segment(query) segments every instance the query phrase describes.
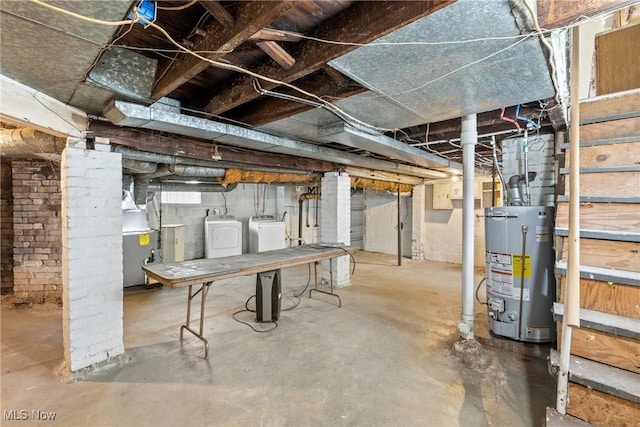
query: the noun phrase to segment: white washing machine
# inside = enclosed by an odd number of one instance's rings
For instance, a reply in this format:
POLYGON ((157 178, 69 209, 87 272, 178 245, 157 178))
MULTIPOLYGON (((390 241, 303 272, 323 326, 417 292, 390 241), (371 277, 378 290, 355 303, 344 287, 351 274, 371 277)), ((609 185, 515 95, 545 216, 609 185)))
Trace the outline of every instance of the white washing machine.
POLYGON ((232 216, 226 215, 214 215, 205 217, 205 258, 216 258, 242 254, 242 223, 232 216))
POLYGON ((266 215, 261 216, 253 216, 249 218, 248 226, 249 234, 249 252, 254 253, 285 248, 285 223, 277 221, 274 216, 266 215))

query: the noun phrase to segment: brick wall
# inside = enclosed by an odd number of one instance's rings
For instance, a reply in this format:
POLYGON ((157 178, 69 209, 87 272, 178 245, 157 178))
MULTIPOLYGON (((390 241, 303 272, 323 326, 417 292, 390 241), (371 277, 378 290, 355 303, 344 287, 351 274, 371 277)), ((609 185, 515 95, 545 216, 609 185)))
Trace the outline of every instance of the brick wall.
POLYGON ((62 230, 63 263, 62 275, 65 285, 63 291, 63 330, 65 359, 71 372, 119 355, 124 352, 123 337, 123 276, 121 172, 121 155, 109 152, 67 148, 63 153, 61 166, 62 172, 62 215, 65 225, 62 230))
POLYGON ((45 161, 12 161, 13 221, 13 263, 14 303, 23 304, 62 303, 60 209, 61 202, 59 166, 45 161))
POLYGON ((0 260, 1 282, 1 295, 13 293, 13 200, 12 189, 11 166, 10 161, 3 159, 0 165, 0 241, 0 260))

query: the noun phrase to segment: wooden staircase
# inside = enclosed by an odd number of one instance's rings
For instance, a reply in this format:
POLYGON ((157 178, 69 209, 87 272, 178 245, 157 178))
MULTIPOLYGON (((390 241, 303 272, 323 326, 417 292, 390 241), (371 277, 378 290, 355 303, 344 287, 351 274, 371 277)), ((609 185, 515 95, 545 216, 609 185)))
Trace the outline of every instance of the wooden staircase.
MULTIPOLYGON (((580 420, 601 426, 628 426, 640 424, 640 89, 587 99, 580 104, 580 239, 581 263, 580 328, 573 328, 572 336, 567 416, 563 416, 563 424, 553 423, 555 414, 548 415, 548 425, 572 425, 580 420)), ((562 256, 555 266, 558 282, 558 301, 565 301, 568 236, 568 187, 570 169, 564 168, 560 171, 565 180, 565 195, 558 196, 556 224, 556 249, 562 256)), ((560 348, 564 307, 560 302, 554 305, 554 315, 558 323, 558 348, 560 348)), ((559 360, 558 352, 551 350, 551 366, 558 366, 559 360)), ((567 144, 562 147, 568 165, 569 148, 567 144)))

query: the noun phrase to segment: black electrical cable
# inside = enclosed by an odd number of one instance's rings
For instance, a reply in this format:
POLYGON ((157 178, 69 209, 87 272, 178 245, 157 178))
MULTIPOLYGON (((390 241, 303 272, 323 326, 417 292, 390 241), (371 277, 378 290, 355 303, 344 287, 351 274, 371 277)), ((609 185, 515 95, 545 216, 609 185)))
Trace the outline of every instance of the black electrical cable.
POLYGON ((484 305, 487 305, 487 302, 483 302, 479 300, 478 292, 480 287, 481 287, 482 283, 486 281, 486 277, 484 277, 478 284, 475 291, 475 297, 477 302, 484 305))
POLYGON ((345 252, 346 256, 347 254, 351 258, 353 267, 352 268, 351 275, 353 275, 355 271, 356 265, 356 261, 352 254, 349 251, 339 244, 330 244, 316 243, 314 244, 308 244, 309 247, 317 249, 331 248, 340 249, 345 252))
POLYGON ((245 303, 245 309, 237 311, 232 314, 233 319, 238 322, 246 325, 256 332, 261 333, 270 332, 276 329, 278 325, 276 321, 262 322, 265 323, 273 323, 274 327, 270 329, 266 330, 261 330, 257 329, 251 324, 240 319, 236 318, 236 315, 244 312, 251 312, 255 313, 255 310, 248 309, 248 304, 251 299, 255 297, 253 294, 245 303))

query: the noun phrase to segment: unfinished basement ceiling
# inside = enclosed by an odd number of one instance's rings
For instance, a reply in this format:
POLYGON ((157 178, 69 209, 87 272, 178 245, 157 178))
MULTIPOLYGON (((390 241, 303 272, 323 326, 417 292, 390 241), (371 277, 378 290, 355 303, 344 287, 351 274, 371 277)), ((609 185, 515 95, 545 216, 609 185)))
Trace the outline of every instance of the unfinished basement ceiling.
MULTIPOLYGON (((184 127, 185 117, 233 124, 267 134, 241 141, 244 148, 285 152, 288 148, 266 147, 263 141, 286 140, 318 147, 296 155, 327 161, 317 152, 328 149, 334 163, 378 170, 402 170, 434 169, 433 177, 461 167, 456 157, 439 156, 415 143, 424 126, 463 115, 552 98, 554 94, 545 55, 537 37, 514 38, 533 29, 521 1, 507 0, 480 2, 472 0, 419 2, 358 2, 336 0, 287 2, 227 1, 202 0, 190 5, 185 1, 160 1, 156 23, 181 43, 220 62, 234 65, 289 83, 334 102, 341 110, 370 125, 402 131, 385 133, 343 120, 288 87, 261 81, 257 87, 249 77, 215 67, 179 52, 157 29, 136 24, 118 27, 93 25, 46 9, 30 1, 5 1, 1 3, 2 52, 0 65, 5 75, 103 120, 107 106, 119 101, 135 103, 144 108, 157 101, 181 105, 181 124, 177 128, 168 124, 140 127, 129 124, 131 130, 202 139, 206 143, 233 144, 227 140, 184 127), (357 47, 310 40, 306 38, 361 43, 436 42, 496 37, 510 38, 461 44, 357 47), (257 93, 264 88, 288 99, 277 98, 268 92, 257 93), (301 38, 281 31, 297 32, 301 38)), ((49 3, 92 18, 112 21, 123 19, 135 1, 59 1, 49 3)), ((527 113, 545 120, 541 112, 530 108, 527 113)))

